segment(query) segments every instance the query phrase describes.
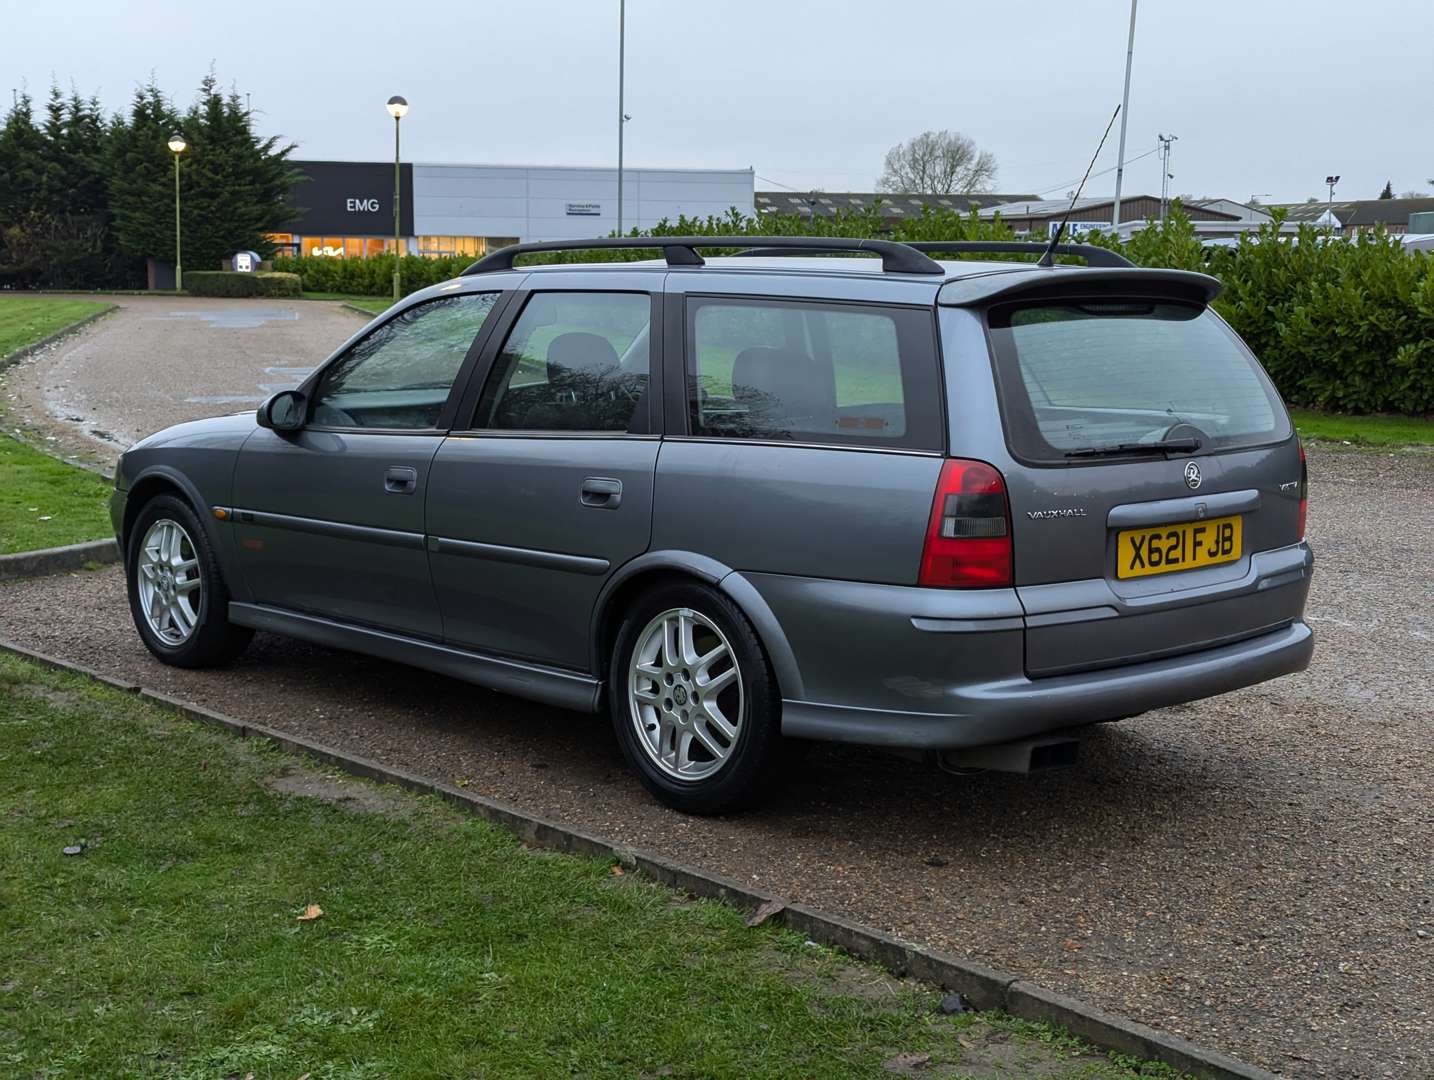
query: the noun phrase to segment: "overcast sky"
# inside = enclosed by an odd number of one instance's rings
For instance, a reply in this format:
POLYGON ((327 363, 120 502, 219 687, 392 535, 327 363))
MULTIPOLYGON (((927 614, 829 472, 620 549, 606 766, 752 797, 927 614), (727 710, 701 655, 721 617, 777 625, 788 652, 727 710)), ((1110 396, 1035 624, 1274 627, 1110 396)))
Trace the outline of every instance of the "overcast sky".
MULTIPOLYGON (((999 191, 1062 195, 1076 183, 1122 91, 1129 0, 886 0, 627 0, 627 162, 636 166, 755 167, 758 188, 872 190, 888 147, 925 129, 959 129, 997 156, 999 191)), ((65 4, 7 3, 0 53, 4 87, 24 87, 41 100, 53 77, 118 109, 151 72, 170 96, 185 105, 212 62, 222 82, 250 95, 258 128, 298 143, 297 157, 368 160, 391 156, 391 124, 382 105, 393 92, 407 96, 412 110, 402 126, 406 161, 612 164, 616 155, 618 0, 247 1, 233 4, 71 0, 65 4)), ((1387 179, 1396 190, 1429 189, 1434 170, 1434 3, 1429 0, 1302 0, 1298 5, 1251 0, 1145 1, 1140 7, 1129 115, 1125 192, 1159 194, 1160 169, 1153 150, 1158 132, 1174 133, 1174 191, 1274 201, 1325 195, 1325 174, 1343 175, 1336 197, 1375 197, 1387 179)), ((1109 194, 1114 174, 1092 178, 1088 193, 1109 194)), ((1114 131, 1096 169, 1115 166, 1114 131)))

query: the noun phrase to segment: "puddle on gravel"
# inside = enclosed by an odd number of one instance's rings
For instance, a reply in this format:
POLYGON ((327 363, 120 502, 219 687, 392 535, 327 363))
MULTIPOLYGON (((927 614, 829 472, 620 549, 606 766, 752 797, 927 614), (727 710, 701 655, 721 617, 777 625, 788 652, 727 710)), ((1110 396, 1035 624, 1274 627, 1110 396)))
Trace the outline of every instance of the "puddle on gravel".
POLYGON ((252 329, 273 321, 297 321, 299 312, 280 308, 237 308, 233 309, 208 309, 171 311, 162 315, 148 316, 146 321, 204 321, 217 328, 224 329, 252 329))

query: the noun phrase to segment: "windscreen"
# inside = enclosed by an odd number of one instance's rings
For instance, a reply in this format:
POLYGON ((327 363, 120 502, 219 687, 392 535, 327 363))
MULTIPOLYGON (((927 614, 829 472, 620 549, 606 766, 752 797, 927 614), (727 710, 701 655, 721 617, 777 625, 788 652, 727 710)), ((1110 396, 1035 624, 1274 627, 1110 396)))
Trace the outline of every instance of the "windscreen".
POLYGON ((1197 438, 1202 451, 1274 443, 1290 436, 1289 420, 1275 390, 1249 351, 1217 317, 1204 309, 1174 302, 1074 302, 993 309, 989 319, 1008 435, 1017 457, 1040 461, 1083 459, 1087 451, 1158 442, 1173 436, 1197 438))

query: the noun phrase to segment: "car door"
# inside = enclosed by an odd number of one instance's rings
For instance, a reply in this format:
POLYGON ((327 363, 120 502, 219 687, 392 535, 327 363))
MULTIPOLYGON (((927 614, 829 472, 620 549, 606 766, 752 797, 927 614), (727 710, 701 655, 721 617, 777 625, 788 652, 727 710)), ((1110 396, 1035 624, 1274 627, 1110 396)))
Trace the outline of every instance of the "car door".
POLYGON ((652 511, 652 484, 659 446, 657 377, 662 273, 637 270, 601 272, 546 272, 529 280, 542 282, 513 300, 521 308, 474 395, 467 427, 446 439, 433 461, 428 500, 430 561, 447 643, 584 671, 591 667, 590 624, 597 595, 613 571, 648 548, 652 511))
POLYGON ((424 544, 424 505, 431 465, 455 409, 456 387, 479 350, 482 332, 503 294, 496 291, 445 296, 403 310, 334 358, 306 386, 307 422, 298 432, 257 431, 243 446, 236 463, 233 516, 241 574, 254 602, 434 639, 442 635, 424 544))

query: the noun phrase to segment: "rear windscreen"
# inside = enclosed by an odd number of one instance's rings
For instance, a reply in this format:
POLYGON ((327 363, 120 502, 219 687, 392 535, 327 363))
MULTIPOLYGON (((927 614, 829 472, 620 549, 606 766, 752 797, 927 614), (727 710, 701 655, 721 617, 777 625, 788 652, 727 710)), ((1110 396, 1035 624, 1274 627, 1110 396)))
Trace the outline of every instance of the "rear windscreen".
POLYGON ((1169 436, 1196 435, 1202 451, 1260 445, 1283 440, 1291 434, 1286 412, 1267 377, 1237 337, 1212 312, 1184 304, 1156 302, 1076 302, 995 308, 989 318, 1008 437, 1018 458, 1041 461, 1068 461, 1072 451, 1156 442, 1169 436))

